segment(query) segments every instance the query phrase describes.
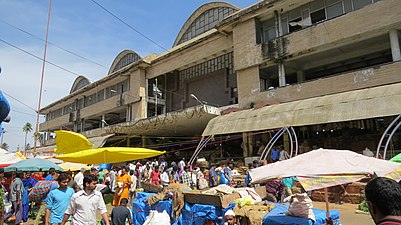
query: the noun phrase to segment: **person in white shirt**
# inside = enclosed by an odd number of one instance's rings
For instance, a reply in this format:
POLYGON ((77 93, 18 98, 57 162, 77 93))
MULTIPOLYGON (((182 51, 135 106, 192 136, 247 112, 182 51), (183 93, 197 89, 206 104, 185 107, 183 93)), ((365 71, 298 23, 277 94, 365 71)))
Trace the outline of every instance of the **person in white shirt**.
POLYGON ((65 212, 61 225, 65 225, 69 217, 72 216, 72 220, 71 224, 78 225, 97 225, 96 215, 96 211, 99 210, 102 217, 106 224, 106 225, 110 225, 109 219, 107 213, 107 209, 102 196, 100 192, 95 190, 97 183, 97 178, 94 174, 89 174, 84 176, 84 189, 74 194, 71 198, 70 204, 65 212))
POLYGON ((84 174, 83 174, 86 170, 85 168, 81 168, 79 173, 74 176, 74 180, 77 184, 79 188, 79 190, 83 190, 83 186, 84 174))
POLYGON ((163 173, 161 175, 161 182, 163 186, 163 187, 167 187, 168 186, 170 182, 169 177, 169 175, 167 171, 167 168, 163 168, 163 173))
POLYGON ((182 159, 178 164, 180 170, 184 170, 185 165, 186 166, 185 162, 185 158, 182 158, 182 159))

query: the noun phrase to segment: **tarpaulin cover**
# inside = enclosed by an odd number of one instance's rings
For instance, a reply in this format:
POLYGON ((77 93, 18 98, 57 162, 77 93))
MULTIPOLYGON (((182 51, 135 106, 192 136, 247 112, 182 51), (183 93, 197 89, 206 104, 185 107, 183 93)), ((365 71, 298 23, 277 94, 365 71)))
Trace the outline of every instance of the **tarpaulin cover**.
MULTIPOLYGON (((288 216, 284 214, 288 210, 289 204, 272 203, 276 205, 263 219, 263 224, 266 225, 307 225, 305 224, 314 225, 322 225, 326 224, 326 210, 313 209, 316 219, 316 223, 306 218, 288 216)), ((338 210, 330 210, 330 215, 335 225, 340 225, 340 215, 338 210)))
MULTIPOLYGON (((223 214, 223 209, 220 207, 216 207, 211 205, 193 204, 185 203, 178 220, 176 221, 172 221, 172 225, 190 225, 188 224, 197 225, 202 225, 208 220, 214 220, 219 225, 218 217, 221 217, 223 214)), ((133 224, 137 225, 141 225, 145 222, 146 218, 149 214, 150 210, 157 210, 158 212, 162 212, 165 210, 171 217, 172 207, 172 201, 170 200, 159 201, 157 204, 152 205, 150 208, 145 201, 150 196, 154 195, 154 193, 139 192, 136 197, 137 197, 132 206, 133 220, 133 224)))

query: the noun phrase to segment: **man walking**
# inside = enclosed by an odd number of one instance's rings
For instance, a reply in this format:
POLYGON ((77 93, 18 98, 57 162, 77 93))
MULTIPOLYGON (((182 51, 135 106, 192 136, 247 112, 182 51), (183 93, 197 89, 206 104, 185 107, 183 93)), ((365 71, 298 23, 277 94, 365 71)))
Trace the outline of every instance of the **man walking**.
POLYGON ((15 223, 16 225, 21 223, 22 217, 22 201, 21 201, 23 190, 24 192, 24 187, 21 179, 20 178, 22 177, 22 173, 17 173, 12 175, 14 178, 10 186, 10 199, 12 203, 12 206, 15 218, 15 223))
POLYGON ((84 176, 83 185, 84 183, 84 189, 74 194, 71 199, 69 206, 65 212, 63 220, 61 225, 65 224, 70 216, 73 215, 72 224, 77 225, 97 225, 96 216, 96 210, 99 210, 102 217, 106 224, 106 225, 110 225, 109 220, 107 213, 107 209, 103 199, 102 194, 98 191, 96 191, 97 178, 94 174, 89 174, 84 176))
POLYGON ((126 220, 128 219, 129 225, 132 225, 131 214, 131 213, 128 207, 127 209, 128 199, 126 198, 122 198, 119 206, 114 207, 111 213, 111 221, 113 225, 124 225, 126 224, 126 220))
POLYGON ((70 202, 71 198, 74 193, 73 189, 67 186, 70 178, 66 173, 61 173, 57 179, 59 186, 59 188, 51 191, 46 199, 45 225, 55 224, 59 224, 63 221, 64 214, 70 202))
POLYGON ((86 170, 85 168, 81 168, 79 173, 75 175, 74 180, 77 183, 79 190, 83 190, 83 185, 84 173, 86 170))

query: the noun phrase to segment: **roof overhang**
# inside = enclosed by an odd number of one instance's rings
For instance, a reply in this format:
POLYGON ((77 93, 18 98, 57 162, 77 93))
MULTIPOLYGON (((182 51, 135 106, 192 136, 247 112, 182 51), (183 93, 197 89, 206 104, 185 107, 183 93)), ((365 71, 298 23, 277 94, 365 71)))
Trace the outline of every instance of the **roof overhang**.
POLYGON ((153 136, 157 137, 186 136, 200 136, 208 123, 211 119, 219 115, 220 115, 220 109, 216 107, 208 105, 198 105, 198 106, 187 108, 183 110, 171 112, 161 115, 111 126, 106 128, 106 132, 124 134, 131 136, 153 136))
POLYGON ((329 95, 302 100, 268 106, 262 108, 245 110, 224 115, 215 118, 210 121, 201 136, 209 136, 219 134, 223 134, 238 133, 273 129, 291 126, 300 126, 340 122, 397 115, 401 114, 401 83, 387 85, 329 95))

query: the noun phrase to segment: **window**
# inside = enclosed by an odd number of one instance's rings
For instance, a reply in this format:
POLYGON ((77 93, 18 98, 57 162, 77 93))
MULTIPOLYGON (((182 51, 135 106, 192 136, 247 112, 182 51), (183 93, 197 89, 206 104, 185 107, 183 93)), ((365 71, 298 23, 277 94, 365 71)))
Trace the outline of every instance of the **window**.
POLYGON ((327 19, 329 19, 339 16, 343 14, 343 6, 341 1, 338 2, 333 4, 327 7, 327 19))
POLYGON ((355 10, 359 9, 367 5, 372 3, 372 0, 353 0, 354 11, 355 10))
POLYGON ((326 13, 324 8, 322 9, 321 9, 317 11, 311 13, 310 15, 312 23, 313 24, 326 20, 326 13))

